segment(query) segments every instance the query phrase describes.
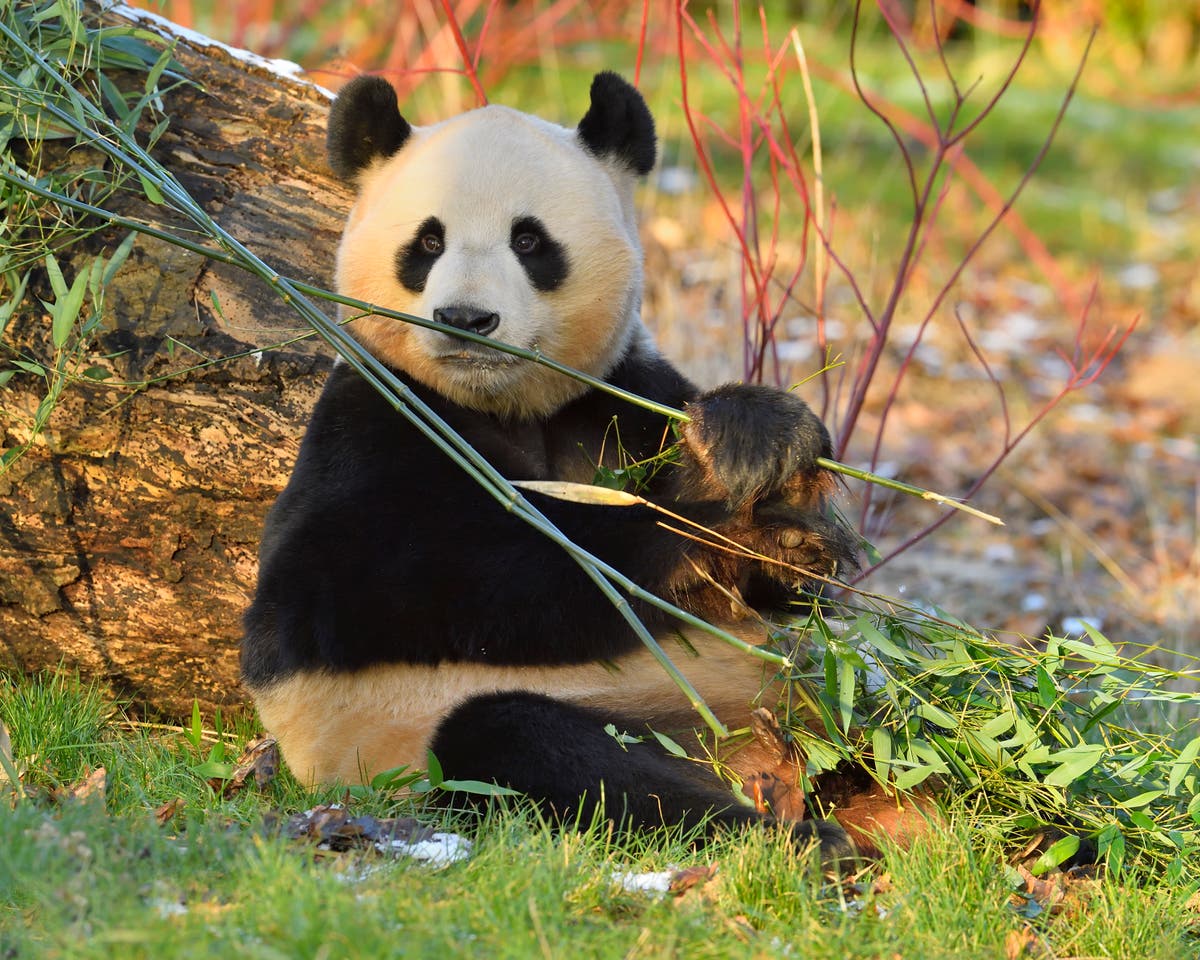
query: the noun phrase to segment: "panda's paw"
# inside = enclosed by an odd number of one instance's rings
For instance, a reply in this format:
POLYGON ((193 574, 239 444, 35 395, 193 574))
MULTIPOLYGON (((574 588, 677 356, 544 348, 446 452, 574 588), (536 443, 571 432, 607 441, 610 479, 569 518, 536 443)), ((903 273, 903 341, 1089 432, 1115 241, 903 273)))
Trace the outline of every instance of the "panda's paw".
POLYGON ((708 571, 720 584, 737 584, 747 604, 755 609, 774 609, 796 600, 799 595, 820 590, 821 584, 835 579, 844 579, 858 569, 858 538, 849 528, 822 511, 791 508, 786 503, 769 501, 737 514, 729 523, 715 525, 715 531, 759 557, 752 560, 731 557, 726 551, 715 551, 709 556, 708 571))
POLYGON ((816 463, 817 458, 831 456, 830 437, 822 422, 800 398, 776 389, 757 385, 729 384, 704 394, 685 409, 691 419, 683 428, 684 443, 700 472, 700 479, 712 497, 724 500, 733 508, 776 494, 791 502, 814 503, 823 495, 829 482, 816 463))
POLYGON ((798 855, 809 854, 815 851, 819 857, 822 869, 825 873, 843 877, 852 873, 861 865, 861 855, 847 832, 834 820, 811 819, 798 822, 780 822, 780 828, 788 830, 791 843, 798 855))
MULTIPOLYGON (((857 569, 858 538, 847 526, 823 511, 804 508, 796 509, 783 501, 764 503, 754 511, 754 525, 760 553, 809 575, 828 578, 851 573, 857 569)), ((769 564, 763 569, 766 575, 787 580, 796 578, 785 569, 774 569, 769 564)))

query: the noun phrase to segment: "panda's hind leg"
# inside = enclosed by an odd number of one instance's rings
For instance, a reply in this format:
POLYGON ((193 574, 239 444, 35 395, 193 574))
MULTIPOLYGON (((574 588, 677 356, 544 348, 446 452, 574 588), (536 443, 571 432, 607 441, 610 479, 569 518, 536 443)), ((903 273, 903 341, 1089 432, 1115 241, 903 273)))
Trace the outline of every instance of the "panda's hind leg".
MULTIPOLYGON (((721 780, 703 765, 671 755, 656 742, 620 743, 603 729, 611 721, 621 730, 621 721, 594 710, 532 692, 504 692, 477 696, 467 700, 442 721, 430 746, 447 779, 472 779, 513 788, 536 802, 540 808, 557 821, 589 823, 595 818, 611 819, 624 830, 640 830, 665 825, 703 828, 706 834, 751 823, 788 829, 799 847, 818 841, 823 863, 831 865, 854 858, 855 851, 842 829, 832 822, 818 821, 781 825, 770 817, 737 803, 721 780)), ((634 729, 639 725, 630 721, 625 729, 634 729)))
POLYGON ((632 729, 638 725, 538 693, 506 692, 475 696, 456 708, 440 725, 430 746, 447 779, 473 779, 513 788, 533 800, 557 820, 573 819, 580 810, 585 824, 597 813, 636 830, 670 823, 693 827, 706 820, 738 824, 762 818, 754 811, 740 808, 718 779, 696 764, 670 755, 656 743, 620 743, 603 728, 615 720, 617 728, 632 729))

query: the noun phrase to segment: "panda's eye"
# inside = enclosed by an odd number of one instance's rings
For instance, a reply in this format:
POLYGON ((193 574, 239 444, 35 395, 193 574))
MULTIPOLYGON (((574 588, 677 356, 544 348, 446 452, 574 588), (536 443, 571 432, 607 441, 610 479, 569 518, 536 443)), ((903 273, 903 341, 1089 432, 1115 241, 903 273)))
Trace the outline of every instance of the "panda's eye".
POLYGON ((512 241, 512 248, 517 255, 526 256, 535 253, 539 249, 541 242, 540 237, 536 234, 529 232, 523 232, 514 237, 512 241))
POLYGON ((445 249, 446 226, 436 217, 431 216, 422 221, 406 242, 396 251, 394 260, 396 276, 407 290, 417 293, 423 292, 429 274, 445 249))
POLYGON ((552 235, 538 218, 531 216, 521 216, 512 222, 510 236, 510 247, 534 287, 541 292, 550 292, 560 288, 569 274, 569 265, 565 247, 552 235))

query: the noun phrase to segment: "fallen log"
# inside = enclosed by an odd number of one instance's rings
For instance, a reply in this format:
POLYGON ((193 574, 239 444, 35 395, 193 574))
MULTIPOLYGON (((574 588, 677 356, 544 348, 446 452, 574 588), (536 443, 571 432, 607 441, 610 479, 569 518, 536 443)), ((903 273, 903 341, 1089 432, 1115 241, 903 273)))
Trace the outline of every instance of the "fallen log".
MULTIPOLYGON (((256 353, 306 331, 302 322, 266 285, 250 275, 156 239, 141 237, 107 292, 103 326, 91 352, 113 375, 109 382, 74 384, 63 394, 42 437, 0 477, 0 669, 31 671, 61 667, 105 683, 129 705, 171 716, 188 712, 195 697, 206 710, 245 702, 237 677, 240 619, 254 587, 258 541, 264 514, 286 481, 312 404, 331 363, 330 351, 311 339, 256 353), (121 381, 145 384, 137 389, 110 385, 121 381), (241 357, 196 367, 199 361, 241 357)), ((174 88, 164 99, 170 123, 154 154, 219 223, 284 275, 329 288, 336 245, 351 196, 332 176, 323 158, 328 95, 321 89, 189 34, 174 49, 191 82, 174 88)), ((28 440, 26 425, 45 392, 37 378, 17 376, 0 389, 0 449, 28 440)), ((49 320, 31 296, 4 331, 4 347, 34 354, 48 348, 49 320)), ((115 248, 125 233, 109 228, 57 254, 68 278, 98 250, 115 248)), ((118 213, 172 224, 160 208, 126 191, 117 200, 118 213)), ((70 151, 71 164, 90 162, 77 146, 70 151)))

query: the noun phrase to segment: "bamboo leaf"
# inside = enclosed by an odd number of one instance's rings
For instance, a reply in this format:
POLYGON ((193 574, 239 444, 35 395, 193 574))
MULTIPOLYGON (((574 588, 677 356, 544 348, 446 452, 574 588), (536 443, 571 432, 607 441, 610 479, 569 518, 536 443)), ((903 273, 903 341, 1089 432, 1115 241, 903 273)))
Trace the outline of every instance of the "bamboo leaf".
POLYGON ((429 782, 432 787, 438 787, 443 783, 444 777, 441 765, 431 750, 427 750, 427 774, 429 782))
POLYGON ((39 376, 45 376, 46 372, 45 367, 35 362, 15 359, 10 362, 15 366, 24 371, 39 376))
POLYGON ((883 783, 887 783, 891 776, 893 748, 891 732, 879 726, 872 733, 872 752, 874 766, 879 780, 883 783))
POLYGON ((896 644, 872 623, 864 614, 855 621, 854 627, 862 636, 865 642, 871 645, 876 651, 902 663, 914 663, 917 659, 913 653, 902 648, 896 644))
POLYGON ((1094 769, 1104 755, 1105 746, 1096 744, 1084 744, 1055 753, 1047 759, 1057 763, 1056 768, 1041 780, 1047 785, 1063 787, 1068 786, 1094 769))
POLYGON ((53 254, 48 253, 44 258, 44 262, 47 273, 56 301, 61 301, 68 294, 68 288, 60 267, 53 254))
POLYGON ((1186 776, 1197 772, 1197 758, 1200 753, 1200 736, 1197 736, 1187 743, 1181 751, 1176 759, 1172 762, 1168 779, 1168 791, 1173 795, 1177 793, 1186 776))
POLYGON ((930 764, 920 764, 896 776, 895 785, 900 790, 910 790, 938 772, 935 766, 930 764))
POLYGON ((1129 810, 1133 810, 1144 807, 1148 805, 1155 800, 1165 795, 1166 791, 1159 789, 1155 789, 1141 793, 1119 804, 1123 808, 1129 810))
POLYGON ((1066 835, 1053 843, 1038 859, 1032 866, 1031 871, 1034 875, 1039 875, 1057 866, 1078 852, 1080 845, 1080 836, 1066 835))
POLYGON ((1108 869, 1114 873, 1119 873, 1124 863, 1126 845, 1124 836, 1119 823, 1110 823, 1100 830, 1097 836, 1097 847, 1098 857, 1102 859, 1108 869))
POLYGON ((855 673, 854 664, 847 658, 838 658, 838 702, 843 731, 848 733, 852 723, 855 698, 855 673))
POLYGON ((451 780, 442 780, 438 785, 442 789, 448 791, 475 794, 487 796, 521 796, 521 792, 517 790, 492 783, 475 780, 451 780))
POLYGON ((29 274, 25 273, 21 276, 13 293, 13 297, 6 303, 0 305, 0 337, 2 337, 9 321, 17 308, 24 299, 29 274))
POLYGON ((1039 665, 1036 669, 1035 674, 1039 700, 1043 708, 1049 710, 1055 707, 1059 699, 1059 693, 1054 683, 1046 669, 1039 665))
POLYGON ((986 736, 977 731, 968 731, 963 732, 967 743, 977 757, 989 765, 1001 769, 1008 766, 1012 760, 995 739, 986 736))
POLYGON ((164 205, 165 199, 159 187, 150 179, 139 172, 138 176, 145 196, 150 203, 157 205, 164 205))
POLYGON ((918 705, 915 712, 920 717, 948 731, 958 729, 959 723, 957 718, 931 703, 926 702, 918 705))
POLYGON ((55 348, 60 349, 65 346, 82 307, 87 288, 88 272, 81 269, 64 297, 59 297, 52 315, 52 341, 55 348))
POLYGON ((681 746, 669 737, 655 730, 650 731, 663 748, 675 756, 682 758, 687 758, 688 754, 681 746))
POLYGON ((1014 717, 1011 707, 1007 710, 999 713, 980 727, 978 733, 981 737, 993 739, 1007 732, 1014 724, 1014 717))
POLYGON ((125 262, 130 254, 137 236, 135 232, 130 230, 109 259, 101 278, 101 285, 107 287, 112 281, 116 273, 125 262))

